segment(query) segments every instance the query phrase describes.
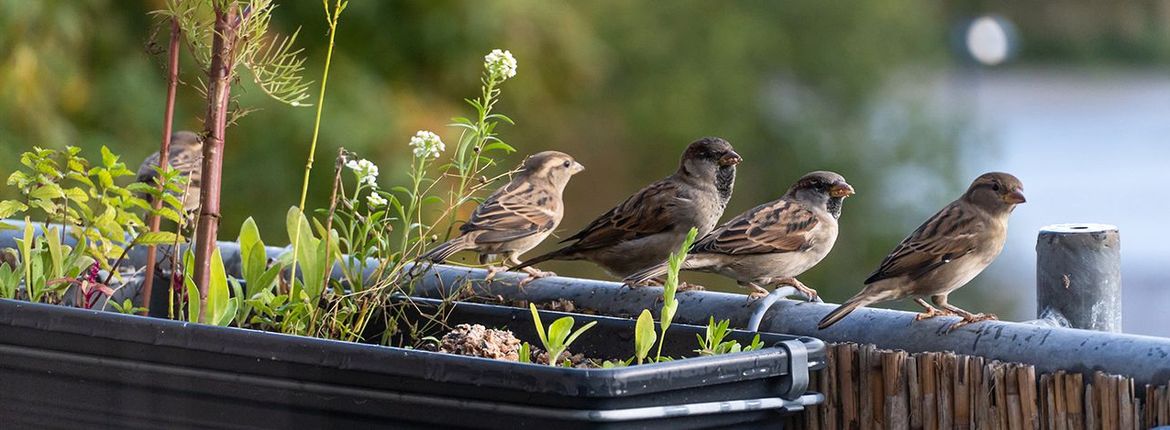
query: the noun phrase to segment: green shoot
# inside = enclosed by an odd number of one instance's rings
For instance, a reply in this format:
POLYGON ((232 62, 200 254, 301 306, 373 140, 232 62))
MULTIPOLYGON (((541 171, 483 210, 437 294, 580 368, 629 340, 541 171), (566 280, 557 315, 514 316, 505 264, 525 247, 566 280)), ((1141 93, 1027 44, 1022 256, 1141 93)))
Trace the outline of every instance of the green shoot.
POLYGON ((551 366, 557 366, 557 361, 561 354, 582 334, 597 323, 595 321, 584 325, 574 332, 573 327, 575 322, 573 318, 568 316, 560 318, 551 324, 546 332, 535 305, 530 303, 530 308, 539 338, 548 355, 548 364, 551 366))
POLYGON ((712 317, 707 325, 705 337, 698 335, 699 349, 693 351, 702 356, 719 355, 724 354, 757 350, 763 347, 759 334, 756 334, 752 341, 747 347, 734 340, 723 341, 730 331, 729 327, 730 321, 726 319, 716 323, 712 317))
POLYGON ((127 298, 121 303, 112 300, 107 303, 112 307, 118 312, 124 314, 135 314, 146 311, 148 309, 141 307, 135 307, 131 299, 127 298))
POLYGON ((628 367, 631 363, 633 359, 628 359, 624 360, 607 360, 602 362, 600 366, 604 369, 607 369, 623 367, 628 367))
MULTIPOLYGON (((662 338, 665 339, 665 333, 671 324, 678 307, 678 301, 675 296, 679 282, 679 275, 684 261, 689 250, 697 236, 697 228, 691 228, 687 236, 677 252, 671 254, 668 260, 668 266, 667 279, 664 285, 663 294, 664 302, 661 312, 661 326, 662 338)), ((661 361, 662 342, 658 346, 656 357, 656 361, 661 361)))
POLYGON ((523 342, 519 349, 518 354, 518 361, 522 363, 531 363, 531 347, 529 343, 523 342))
MULTIPOLYGON (((635 353, 637 365, 641 365, 656 341, 657 337, 655 330, 653 318, 649 310, 643 309, 636 323, 635 332, 635 353)), ((659 357, 661 353, 661 342, 659 348, 659 357)))

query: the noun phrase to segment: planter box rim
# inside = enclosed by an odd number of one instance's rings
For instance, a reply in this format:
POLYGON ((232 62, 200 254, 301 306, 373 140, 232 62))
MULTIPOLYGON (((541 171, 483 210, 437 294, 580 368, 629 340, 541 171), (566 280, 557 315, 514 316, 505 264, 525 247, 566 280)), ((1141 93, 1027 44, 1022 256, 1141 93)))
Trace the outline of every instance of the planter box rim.
MULTIPOLYGON (((391 376, 419 376, 414 367, 439 363, 450 372, 444 374, 429 372, 424 378, 445 382, 464 383, 468 372, 515 371, 518 364, 527 372, 542 377, 576 380, 581 395, 594 396, 633 395, 660 391, 678 386, 665 387, 645 382, 660 374, 693 374, 718 363, 723 366, 739 365, 756 369, 755 378, 789 374, 786 349, 771 345, 760 350, 715 356, 695 357, 665 362, 607 369, 580 369, 516 362, 293 335, 234 327, 225 327, 20 301, 0 299, 0 325, 98 338, 145 346, 168 347, 253 358, 259 361, 291 363, 391 376), (617 393, 614 387, 623 387, 617 393)), ((604 316, 540 311, 545 323, 567 314, 575 317, 634 324, 628 319, 604 316)), ((816 338, 796 337, 811 351, 823 350, 824 344, 816 338)), ((519 308, 473 303, 457 302, 455 306, 519 308)), ((223 370, 215 363, 200 363, 201 367, 223 370)), ((688 326, 675 323, 671 328, 688 326)), ((107 355, 114 356, 117 351, 110 351, 107 355)))

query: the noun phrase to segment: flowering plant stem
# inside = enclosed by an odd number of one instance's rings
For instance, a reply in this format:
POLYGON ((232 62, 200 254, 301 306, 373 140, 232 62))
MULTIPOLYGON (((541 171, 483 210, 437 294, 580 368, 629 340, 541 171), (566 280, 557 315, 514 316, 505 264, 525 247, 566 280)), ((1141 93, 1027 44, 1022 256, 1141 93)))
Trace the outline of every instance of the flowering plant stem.
POLYGON ((416 162, 411 173, 412 185, 409 203, 402 222, 404 228, 403 233, 400 255, 405 257, 410 245, 411 230, 417 225, 420 240, 424 234, 424 227, 421 222, 422 211, 421 204, 420 187, 425 175, 427 156, 415 157, 416 162))
MULTIPOLYGON (((299 211, 304 212, 312 166, 315 159, 315 153, 319 137, 320 125, 323 112, 324 99, 335 42, 335 35, 340 15, 347 5, 347 1, 337 0, 331 14, 327 0, 321 0, 325 9, 329 31, 329 40, 325 64, 322 74, 322 79, 314 121, 314 129, 309 152, 303 176, 302 187, 298 205, 299 211)), ((289 271, 290 285, 294 284, 293 279, 296 275, 297 256, 299 248, 300 224, 296 226, 297 233, 294 237, 292 257, 289 271)), ((290 295, 297 289, 290 288, 290 295)), ((291 296, 290 300, 296 298, 291 296)))

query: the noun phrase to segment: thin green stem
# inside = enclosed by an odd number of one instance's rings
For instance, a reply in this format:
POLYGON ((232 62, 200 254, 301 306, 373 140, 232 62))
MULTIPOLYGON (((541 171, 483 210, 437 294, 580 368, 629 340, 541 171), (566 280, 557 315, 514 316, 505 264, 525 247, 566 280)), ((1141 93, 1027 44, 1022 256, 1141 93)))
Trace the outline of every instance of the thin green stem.
MULTIPOLYGON (((323 112, 324 100, 335 42, 336 30, 341 12, 346 4, 340 0, 336 1, 333 12, 330 13, 327 0, 322 1, 325 10, 329 27, 329 41, 315 115, 313 135, 303 177, 302 188, 297 209, 304 213, 309 182, 316 149, 319 138, 320 125, 323 112)), ((289 272, 290 285, 295 284, 297 259, 301 224, 297 223, 293 240, 292 259, 289 272)), ((290 287, 290 296, 296 289, 290 287)), ((296 297, 290 297, 291 301, 296 297)))
POLYGON ((404 227, 400 253, 400 260, 404 261, 410 243, 410 239, 415 213, 419 208, 421 200, 418 195, 419 190, 422 179, 425 172, 426 156, 421 157, 415 157, 417 162, 411 175, 412 179, 412 189, 410 195, 410 202, 404 213, 404 218, 402 221, 404 227))

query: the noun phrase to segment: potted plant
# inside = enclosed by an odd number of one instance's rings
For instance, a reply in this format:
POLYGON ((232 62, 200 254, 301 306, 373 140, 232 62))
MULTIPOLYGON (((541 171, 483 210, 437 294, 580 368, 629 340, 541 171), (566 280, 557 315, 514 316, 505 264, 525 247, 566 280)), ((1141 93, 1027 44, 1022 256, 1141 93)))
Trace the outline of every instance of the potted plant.
MULTIPOLYGON (((447 149, 437 134, 422 130, 411 139, 410 185, 381 189, 377 165, 339 148, 328 208, 306 212, 303 201, 286 212, 287 249, 267 248, 254 221, 245 220, 235 243, 220 247, 212 240, 218 223, 218 189, 202 189, 198 239, 182 204, 191 189, 178 169, 158 168, 155 183, 119 184, 119 178, 135 174, 106 147, 97 163, 85 159, 80 148, 35 149, 22 156, 23 169, 7 179, 22 197, 0 203, 0 225, 0 414, 14 426, 227 427, 233 426, 302 427, 433 425, 495 427, 554 425, 569 427, 701 427, 771 422, 820 399, 806 391, 809 370, 823 366, 823 344, 816 339, 732 331, 725 321, 702 327, 673 324, 678 267, 685 252, 675 257, 657 322, 647 309, 634 320, 412 297, 414 261, 426 247, 448 234, 460 210, 476 201, 506 171, 489 178, 496 154, 515 151, 497 135, 496 126, 513 120, 493 111, 502 84, 515 75, 515 58, 499 49, 486 56, 480 97, 468 100, 474 114, 453 121, 460 134, 447 163, 437 162, 447 149), (502 341, 503 360, 488 358, 467 340, 488 333, 502 341), (163 305, 156 319, 135 315, 146 308, 145 291, 163 305), (158 219, 170 220, 172 227, 160 229, 158 219)), ((207 65, 213 85, 209 92, 208 145, 221 157, 233 64, 261 69, 276 62, 290 68, 266 76, 271 79, 301 71, 289 38, 268 56, 250 47, 265 26, 272 4, 215 3, 215 22, 200 22, 195 2, 168 3, 173 49, 180 33, 205 36, 213 42, 187 40, 192 47, 211 50, 207 65)), ((307 84, 285 80, 286 88, 268 87, 257 77, 265 92, 297 105, 307 84)), ((337 2, 328 17, 332 36, 345 3, 337 2)), ((215 178, 216 159, 204 164, 204 179, 215 178)))

